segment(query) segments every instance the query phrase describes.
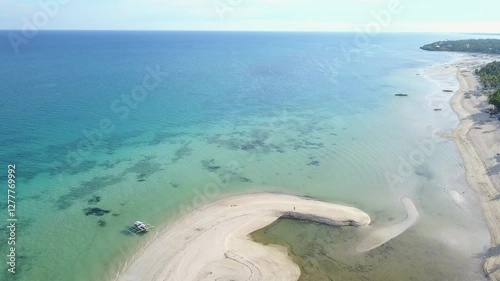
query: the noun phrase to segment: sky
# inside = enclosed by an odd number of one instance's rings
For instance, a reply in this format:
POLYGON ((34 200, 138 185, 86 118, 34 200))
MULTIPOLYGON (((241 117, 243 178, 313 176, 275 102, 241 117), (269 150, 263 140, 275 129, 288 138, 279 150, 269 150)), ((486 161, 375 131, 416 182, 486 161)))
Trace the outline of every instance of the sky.
POLYGON ((332 31, 405 32, 471 32, 500 33, 500 0, 315 0, 0 0, 0 29, 27 29, 31 28, 65 30, 234 30, 305 31, 332 31))

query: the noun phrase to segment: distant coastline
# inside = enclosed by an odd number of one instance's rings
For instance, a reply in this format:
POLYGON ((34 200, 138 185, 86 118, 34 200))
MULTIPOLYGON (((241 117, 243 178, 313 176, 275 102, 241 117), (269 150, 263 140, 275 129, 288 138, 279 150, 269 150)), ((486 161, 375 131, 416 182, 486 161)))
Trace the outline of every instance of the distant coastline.
POLYGON ((422 46, 420 49, 428 51, 436 51, 459 52, 475 53, 494 54, 500 54, 500 39, 470 39, 466 40, 455 40, 439 41, 422 46))

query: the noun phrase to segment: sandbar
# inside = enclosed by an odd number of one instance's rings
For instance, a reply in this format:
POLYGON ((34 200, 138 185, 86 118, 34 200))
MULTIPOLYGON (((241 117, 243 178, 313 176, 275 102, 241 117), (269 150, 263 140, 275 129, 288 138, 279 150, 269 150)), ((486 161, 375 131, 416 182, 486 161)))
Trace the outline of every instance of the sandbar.
POLYGON ((198 280, 298 280, 300 276, 300 269, 292 260, 285 248, 275 245, 264 245, 253 241, 249 234, 270 224, 282 217, 312 221, 337 226, 364 226, 370 224, 370 217, 362 211, 352 207, 334 204, 307 198, 283 194, 261 193, 233 196, 213 202, 184 216, 174 224, 159 233, 152 241, 136 254, 117 275, 115 279, 120 281, 139 280, 181 280, 185 281, 198 280))

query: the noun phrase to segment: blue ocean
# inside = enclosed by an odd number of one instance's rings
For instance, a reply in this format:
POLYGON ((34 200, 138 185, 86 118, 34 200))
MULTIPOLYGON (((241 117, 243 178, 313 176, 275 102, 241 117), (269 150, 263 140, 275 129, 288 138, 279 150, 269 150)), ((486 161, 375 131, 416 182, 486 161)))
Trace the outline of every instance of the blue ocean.
POLYGON ((286 192, 355 206, 369 213, 375 226, 389 225, 406 217, 399 198, 405 194, 414 200, 421 215, 417 226, 366 256, 349 251, 365 234, 363 230, 334 228, 310 223, 284 220, 256 235, 259 241, 285 244, 303 272, 301 280, 485 280, 481 269, 482 255, 489 242, 489 235, 472 192, 466 182, 461 160, 452 140, 442 136, 451 133, 459 121, 447 102, 434 100, 434 94, 443 92, 442 84, 452 91, 459 88, 454 78, 434 83, 422 74, 425 67, 456 59, 454 54, 421 51, 418 47, 437 40, 481 37, 477 35, 400 33, 377 34, 360 43, 355 33, 84 31, 42 31, 15 52, 7 39, 9 30, 0 33, 0 179, 2 225, 7 225, 7 164, 16 164, 16 274, 7 272, 9 229, 2 227, 0 245, 2 280, 57 281, 111 280, 128 259, 155 235, 134 236, 126 231, 134 220, 144 220, 162 229, 186 213, 220 197, 251 192, 286 192), (449 187, 459 191, 471 201, 471 209, 466 213, 451 202, 447 194, 449 187), (415 152, 422 156, 419 161, 410 161, 415 152), (396 93, 407 93, 408 97, 395 97, 396 93), (411 171, 401 176, 400 169, 411 171))

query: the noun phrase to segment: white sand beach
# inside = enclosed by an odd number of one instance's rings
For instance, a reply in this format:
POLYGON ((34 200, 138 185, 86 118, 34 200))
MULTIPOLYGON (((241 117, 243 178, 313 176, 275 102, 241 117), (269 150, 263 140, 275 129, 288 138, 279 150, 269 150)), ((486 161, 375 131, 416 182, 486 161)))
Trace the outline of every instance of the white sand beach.
POLYGON ((370 217, 360 209, 290 195, 265 193, 234 196, 214 202, 183 217, 178 222, 161 232, 132 259, 117 276, 115 280, 123 281, 134 280, 280 280, 298 280, 301 271, 288 255, 286 248, 272 245, 264 245, 252 241, 249 234, 270 224, 281 217, 301 219, 339 226, 351 225, 364 226, 370 224, 370 217))
MULTIPOLYGON (((483 111, 490 107, 485 96, 466 98, 464 94, 469 91, 475 91, 480 83, 474 74, 474 70, 489 62, 500 58, 489 55, 463 55, 463 59, 431 68, 430 72, 436 72, 455 74, 460 83, 460 88, 453 96, 450 102, 453 109, 460 119, 460 123, 453 134, 454 140, 461 155, 466 172, 467 180, 470 186, 475 192, 480 202, 483 214, 490 230, 491 240, 490 248, 486 251, 484 269, 486 275, 492 280, 500 280, 500 256, 499 252, 500 246, 500 174, 498 153, 500 153, 500 133, 498 129, 500 124, 494 117, 483 111)), ((464 203, 455 193, 450 193, 451 198, 458 206, 464 203)))
MULTIPOLYGON (((370 224, 370 217, 362 211, 355 208, 290 195, 262 193, 234 196, 216 201, 185 215, 172 225, 156 234, 155 238, 136 254, 116 276, 115 280, 121 281, 134 280, 298 280, 301 273, 299 267, 292 260, 285 248, 275 245, 264 245, 253 241, 249 234, 269 225, 281 217, 301 219, 339 226, 351 225, 365 226, 370 224)), ((460 119, 460 123, 453 136, 462 158, 469 184, 476 193, 491 234, 491 244, 485 255, 484 271, 491 280, 500 280, 500 195, 499 191, 500 175, 500 134, 497 129, 500 122, 481 111, 489 107, 485 96, 464 99, 464 93, 476 89, 478 82, 473 74, 473 70, 495 58, 491 56, 479 57, 464 55, 462 59, 429 68, 426 72, 457 76, 461 87, 452 97, 450 103, 460 119)), ((417 222, 418 212, 411 198, 403 197, 402 202, 407 212, 407 219, 394 225, 376 230, 367 237, 356 249, 360 252, 366 252, 383 244, 402 233, 417 222)), ((453 202, 464 211, 468 208, 467 203, 463 196, 455 190, 449 189, 447 194, 453 202)))

